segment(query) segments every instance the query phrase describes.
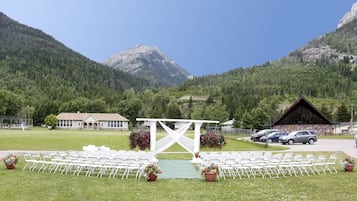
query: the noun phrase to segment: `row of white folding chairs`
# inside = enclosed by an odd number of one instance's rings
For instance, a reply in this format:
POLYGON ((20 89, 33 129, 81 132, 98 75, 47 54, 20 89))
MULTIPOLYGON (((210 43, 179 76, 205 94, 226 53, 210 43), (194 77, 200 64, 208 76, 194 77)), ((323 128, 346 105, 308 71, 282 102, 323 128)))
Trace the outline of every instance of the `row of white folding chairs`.
POLYGON ((83 151, 92 152, 99 151, 103 151, 101 150, 105 151, 109 151, 110 149, 110 148, 103 145, 98 147, 99 146, 91 145, 86 145, 88 146, 84 146, 82 147, 83 151))
POLYGON ((262 155, 256 155, 249 157, 244 157, 228 158, 230 157, 202 159, 201 168, 202 169, 212 163, 218 164, 219 170, 219 177, 224 177, 222 178, 230 177, 234 179, 238 177, 240 178, 247 177, 247 178, 259 176, 264 177, 277 178, 281 176, 297 176, 333 173, 338 173, 335 167, 337 158, 336 154, 331 154, 328 158, 324 155, 316 156, 312 154, 308 154, 304 156, 300 154, 294 155, 290 153, 283 154, 279 153, 270 157, 262 155))
POLYGON ((217 159, 234 158, 243 158, 247 157, 249 158, 262 157, 266 157, 270 158, 272 156, 272 152, 268 152, 252 151, 246 151, 242 152, 206 152, 200 153, 201 160, 202 159, 208 159, 206 160, 213 159, 217 159))
POLYGON ((93 157, 101 158, 102 157, 109 157, 113 158, 115 157, 134 158, 144 158, 142 157, 149 158, 154 158, 156 157, 154 152, 138 151, 128 151, 118 150, 120 151, 112 150, 100 150, 96 151, 68 151, 63 154, 65 155, 93 157))
POLYGON ((99 177, 106 175, 112 178, 121 176, 122 179, 126 178, 127 179, 130 175, 134 175, 136 179, 140 179, 144 174, 145 167, 150 164, 155 164, 157 161, 157 159, 153 160, 152 158, 132 158, 116 157, 112 158, 106 157, 91 157, 80 155, 66 155, 62 152, 58 153, 46 154, 43 155, 34 153, 30 154, 24 154, 25 165, 23 169, 28 169, 34 171, 36 170, 40 172, 48 171, 50 173, 54 173, 80 175, 91 176, 95 175, 99 177))

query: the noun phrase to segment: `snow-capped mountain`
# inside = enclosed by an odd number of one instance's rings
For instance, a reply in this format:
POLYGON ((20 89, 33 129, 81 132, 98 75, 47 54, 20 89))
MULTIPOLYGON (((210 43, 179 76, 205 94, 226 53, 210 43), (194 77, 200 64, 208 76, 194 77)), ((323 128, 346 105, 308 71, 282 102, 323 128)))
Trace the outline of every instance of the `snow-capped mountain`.
POLYGON ((155 86, 174 86, 179 84, 194 77, 184 69, 163 53, 156 47, 153 46, 137 45, 136 46, 125 51, 117 54, 111 57, 102 63, 104 64, 131 74, 148 80, 155 86))

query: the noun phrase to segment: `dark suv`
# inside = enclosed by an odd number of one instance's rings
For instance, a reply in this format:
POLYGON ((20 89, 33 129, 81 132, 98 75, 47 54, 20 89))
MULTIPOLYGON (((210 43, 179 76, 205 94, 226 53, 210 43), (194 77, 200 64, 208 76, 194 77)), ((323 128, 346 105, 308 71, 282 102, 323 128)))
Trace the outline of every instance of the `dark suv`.
POLYGON ((264 129, 266 130, 262 130, 252 135, 251 136, 251 140, 254 141, 260 141, 260 138, 263 136, 267 136, 269 134, 273 132, 282 131, 278 129, 264 129))
POLYGON ((305 144, 308 143, 312 145, 313 144, 318 140, 314 131, 304 130, 300 130, 298 131, 294 131, 290 132, 287 136, 283 136, 279 138, 279 142, 283 143, 281 144, 286 144, 288 143, 290 145, 296 143, 301 143, 305 144))

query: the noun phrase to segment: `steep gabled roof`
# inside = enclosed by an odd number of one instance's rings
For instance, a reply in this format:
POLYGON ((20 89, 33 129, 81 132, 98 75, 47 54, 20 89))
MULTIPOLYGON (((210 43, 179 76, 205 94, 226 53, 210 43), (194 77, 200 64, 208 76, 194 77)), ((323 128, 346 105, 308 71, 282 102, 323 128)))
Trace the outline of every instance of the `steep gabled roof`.
POLYGON ((319 111, 308 101, 303 97, 302 97, 294 103, 278 120, 273 123, 273 127, 275 125, 298 124, 327 124, 331 125, 332 123, 319 111))

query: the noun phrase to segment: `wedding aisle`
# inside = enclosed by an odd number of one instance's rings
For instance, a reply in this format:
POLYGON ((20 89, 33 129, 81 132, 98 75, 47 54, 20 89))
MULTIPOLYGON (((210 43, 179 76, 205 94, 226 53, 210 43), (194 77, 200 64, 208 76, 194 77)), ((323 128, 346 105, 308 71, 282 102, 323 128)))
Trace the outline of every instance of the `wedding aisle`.
POLYGON ((195 168, 191 162, 192 161, 186 160, 159 160, 158 164, 163 173, 159 175, 158 179, 198 179, 202 178, 198 171, 195 168))

